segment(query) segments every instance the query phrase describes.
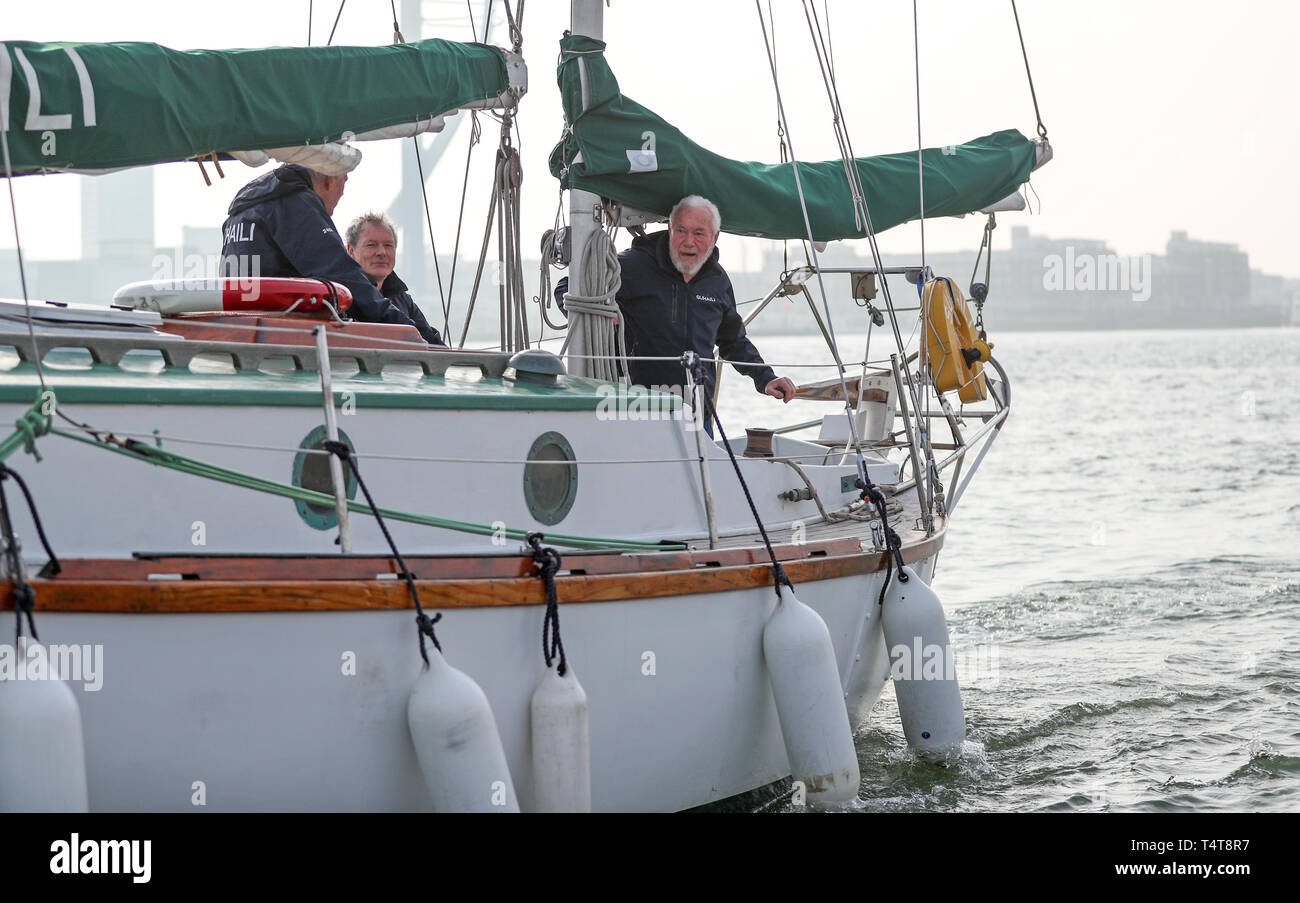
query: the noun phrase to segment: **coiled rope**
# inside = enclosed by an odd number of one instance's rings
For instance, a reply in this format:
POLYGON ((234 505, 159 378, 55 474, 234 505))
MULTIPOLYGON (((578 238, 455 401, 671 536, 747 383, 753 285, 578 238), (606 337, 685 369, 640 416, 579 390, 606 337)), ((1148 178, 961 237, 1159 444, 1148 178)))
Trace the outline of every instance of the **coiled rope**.
MULTIPOLYGON (((589 295, 576 294, 572 282, 564 296, 564 304, 572 323, 574 317, 584 318, 589 351, 594 363, 590 377, 615 383, 626 369, 623 360, 626 350, 624 322, 614 297, 621 286, 621 269, 616 248, 608 234, 601 230, 594 233, 584 251, 577 286, 596 293, 589 295)), ((561 354, 567 347, 567 340, 561 354)))

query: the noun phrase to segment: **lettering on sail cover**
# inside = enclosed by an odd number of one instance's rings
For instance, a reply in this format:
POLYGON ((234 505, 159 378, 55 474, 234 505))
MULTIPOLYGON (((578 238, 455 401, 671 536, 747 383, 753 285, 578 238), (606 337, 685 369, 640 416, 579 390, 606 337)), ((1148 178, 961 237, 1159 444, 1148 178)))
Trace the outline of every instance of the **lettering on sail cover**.
MULTIPOLYGON (((43 112, 41 87, 35 68, 21 48, 12 47, 12 57, 8 45, 0 44, 0 128, 7 130, 10 126, 9 110, 15 59, 28 87, 28 103, 24 121, 24 129, 30 131, 67 130, 72 128, 73 116, 71 112, 43 112)), ((82 102, 82 119, 84 127, 95 127, 97 122, 94 87, 85 63, 75 49, 65 46, 63 50, 77 78, 82 102)))

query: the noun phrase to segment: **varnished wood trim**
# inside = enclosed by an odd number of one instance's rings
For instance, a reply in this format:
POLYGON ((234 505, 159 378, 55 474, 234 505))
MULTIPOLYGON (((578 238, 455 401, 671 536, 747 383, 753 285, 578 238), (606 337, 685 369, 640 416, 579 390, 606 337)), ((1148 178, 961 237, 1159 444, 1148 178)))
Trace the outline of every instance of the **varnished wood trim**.
MULTIPOLYGON (((299 580, 325 581, 374 579, 377 574, 398 574, 397 562, 392 556, 187 556, 155 555, 124 559, 64 559, 58 581, 147 580, 152 574, 178 574, 192 580, 233 580, 258 581, 299 580)), ((590 574, 625 574, 759 563, 768 559, 764 548, 627 553, 564 553, 562 571, 590 574)), ((454 556, 403 556, 408 568, 418 580, 526 577, 536 572, 531 559, 524 555, 454 556)), ((859 539, 848 537, 799 545, 778 545, 773 547, 779 561, 860 553, 859 539)))
MULTIPOLYGON (((39 611, 141 613, 400 610, 413 608, 405 582, 394 579, 206 579, 176 580, 110 579, 101 574, 98 579, 33 579, 39 611)), ((556 578, 560 603, 615 601, 739 590, 771 585, 770 567, 750 549, 675 554, 679 563, 688 554, 707 562, 723 556, 737 563, 700 564, 687 569, 621 571, 609 573, 572 574, 556 578)), ((432 608, 464 608, 545 604, 542 582, 533 576, 495 576, 491 577, 422 579, 416 581, 423 605, 432 608)), ((781 564, 794 584, 871 573, 884 568, 884 554, 859 551, 847 554, 788 559, 781 564)), ((942 529, 933 536, 905 547, 904 562, 911 564, 939 552, 945 535, 942 529)), ((459 567, 485 559, 426 559, 426 561, 456 562, 459 567)), ((531 569, 529 559, 503 559, 513 567, 531 569)), ((4 584, 5 609, 12 608, 12 584, 4 584)), ((584 556, 614 559, 638 556, 584 556)), ((280 566, 295 560, 273 559, 280 566)))

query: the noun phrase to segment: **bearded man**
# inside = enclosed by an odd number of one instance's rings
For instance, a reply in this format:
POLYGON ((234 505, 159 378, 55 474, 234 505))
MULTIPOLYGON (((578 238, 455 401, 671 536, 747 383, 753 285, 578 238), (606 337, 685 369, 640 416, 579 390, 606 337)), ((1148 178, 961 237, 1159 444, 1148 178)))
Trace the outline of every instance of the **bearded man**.
MULTIPOLYGON (((737 310, 730 278, 718 262, 718 236, 722 230, 722 216, 713 202, 694 194, 679 200, 668 216, 668 230, 636 238, 629 249, 618 255, 624 281, 615 298, 625 318, 629 357, 677 357, 687 350, 706 358, 717 357, 732 361, 737 371, 753 380, 757 391, 787 403, 794 397, 795 383, 772 372, 745 333, 745 324, 737 310)), ((686 385, 685 368, 677 361, 629 361, 628 366, 630 381, 645 386, 686 385)), ((714 367, 707 367, 703 390, 713 396, 714 367)))
MULTIPOLYGON (((758 392, 789 402, 795 395, 796 386, 789 378, 778 378, 747 337, 742 318, 738 314, 730 278, 718 262, 717 241, 722 220, 717 206, 699 195, 690 195, 680 200, 670 211, 669 229, 635 238, 630 249, 619 254, 622 283, 615 298, 624 317, 628 357, 679 357, 687 350, 704 357, 731 360, 736 370, 752 380, 758 392)), ((628 361, 630 382, 648 387, 667 388, 682 394, 687 375, 680 361, 628 361)), ((708 366, 703 390, 712 398, 715 368, 708 366)), ((567 289, 567 280, 561 280, 555 292, 558 300, 567 289)), ((705 425, 712 436, 711 421, 705 425)))

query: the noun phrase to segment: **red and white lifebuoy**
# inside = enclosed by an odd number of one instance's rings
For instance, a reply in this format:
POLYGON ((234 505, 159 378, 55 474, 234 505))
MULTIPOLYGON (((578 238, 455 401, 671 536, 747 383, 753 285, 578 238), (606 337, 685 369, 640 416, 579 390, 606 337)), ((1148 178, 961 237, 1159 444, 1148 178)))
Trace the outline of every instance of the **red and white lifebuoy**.
POLYGON ((157 312, 164 315, 200 312, 234 312, 253 313, 316 312, 325 310, 327 304, 336 305, 340 313, 351 307, 352 296, 348 288, 338 283, 318 279, 291 277, 224 277, 218 278, 142 281, 128 284, 115 291, 113 305, 157 312))

